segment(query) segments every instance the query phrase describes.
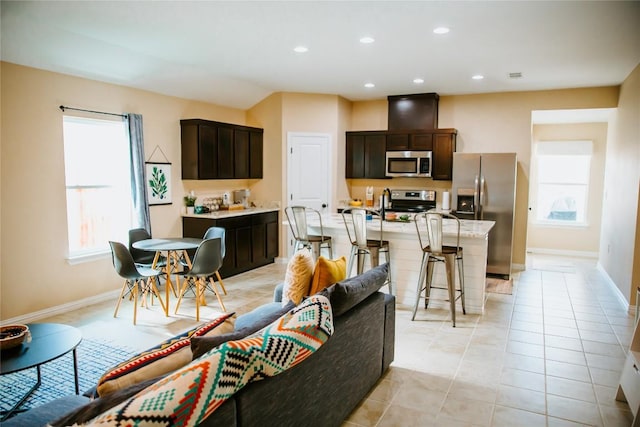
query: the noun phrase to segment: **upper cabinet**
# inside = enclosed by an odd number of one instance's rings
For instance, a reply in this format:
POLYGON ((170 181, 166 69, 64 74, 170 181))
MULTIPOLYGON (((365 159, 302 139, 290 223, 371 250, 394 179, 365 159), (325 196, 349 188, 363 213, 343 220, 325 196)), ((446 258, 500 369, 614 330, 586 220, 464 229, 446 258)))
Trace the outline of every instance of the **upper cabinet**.
POLYGON ((182 179, 195 179, 199 180, 212 179, 260 179, 263 175, 263 129, 198 119, 181 120, 182 179))
POLYGON ((456 141, 457 131, 453 129, 434 129, 432 130, 422 130, 366 131, 346 132, 346 178, 355 178, 378 179, 386 178, 385 173, 386 151, 432 151, 432 180, 452 180, 452 170, 453 154, 456 149, 456 141))
POLYGON ((363 132, 346 132, 346 178, 386 178, 385 171, 386 131, 365 131, 363 132))

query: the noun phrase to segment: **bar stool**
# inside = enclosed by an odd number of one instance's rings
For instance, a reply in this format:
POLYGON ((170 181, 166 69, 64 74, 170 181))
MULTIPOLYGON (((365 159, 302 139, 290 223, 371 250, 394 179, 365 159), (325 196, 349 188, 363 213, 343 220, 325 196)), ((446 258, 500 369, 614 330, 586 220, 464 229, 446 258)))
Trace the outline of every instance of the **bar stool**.
POLYGON ((450 303, 451 319, 455 328, 455 308, 457 299, 461 300, 463 314, 466 314, 465 306, 464 283, 463 249, 460 245, 460 221, 456 216, 442 212, 432 210, 415 216, 415 224, 421 249, 423 253, 418 282, 416 300, 413 311, 412 320, 414 320, 419 302, 424 290, 425 308, 428 308, 431 288, 444 289, 448 290, 448 299, 450 303), (452 246, 443 245, 442 228, 444 219, 455 221, 457 234, 456 245, 452 246), (433 273, 436 262, 444 262, 446 267, 447 287, 433 286, 433 273), (455 267, 457 263, 460 288, 456 290, 455 281, 455 267))
POLYGON ((305 206, 291 206, 284 209, 285 213, 295 241, 294 248, 294 253, 304 247, 311 249, 315 259, 321 254, 322 247, 328 249, 329 258, 333 258, 332 245, 332 237, 324 234, 321 215, 319 211, 305 206), (320 235, 314 235, 308 234, 307 222, 308 216, 313 216, 319 222, 320 228, 320 235))
POLYGON ((364 268, 365 255, 369 255, 371 259, 371 266, 374 267, 379 264, 379 257, 381 252, 385 254, 385 259, 389 266, 387 279, 385 284, 389 287, 389 294, 393 294, 390 263, 390 250, 389 241, 384 240, 383 229, 383 218, 377 210, 362 208, 351 208, 342 211, 342 215, 347 232, 348 237, 352 245, 347 268, 347 277, 350 277, 354 261, 357 258, 357 273, 362 275, 364 268), (367 222, 374 223, 374 217, 376 223, 379 223, 379 239, 370 239, 367 235, 367 222), (366 220, 369 215, 371 220, 366 220))

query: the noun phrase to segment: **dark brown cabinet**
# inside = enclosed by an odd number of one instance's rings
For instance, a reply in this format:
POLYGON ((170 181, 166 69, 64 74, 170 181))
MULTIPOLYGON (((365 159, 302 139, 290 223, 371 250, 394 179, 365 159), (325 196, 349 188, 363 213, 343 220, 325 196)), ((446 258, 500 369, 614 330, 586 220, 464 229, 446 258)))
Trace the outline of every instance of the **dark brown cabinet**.
POLYGON ((433 149, 432 158, 433 162, 432 171, 432 179, 437 180, 452 180, 452 172, 453 154, 456 149, 456 141, 457 131, 454 129, 441 129, 433 134, 433 149))
POLYGON ((456 141, 457 131, 453 129, 435 129, 433 130, 424 130, 364 131, 346 132, 346 178, 359 178, 378 179, 387 178, 385 175, 386 151, 432 151, 432 180, 452 180, 452 170, 453 154, 456 149, 456 141))
POLYGON ((262 179, 263 167, 263 129, 198 119, 181 120, 182 179, 262 179))
POLYGON ((387 133, 386 146, 386 151, 431 151, 433 148, 433 132, 415 131, 395 131, 387 133))
POLYGON ((222 277, 227 277, 247 271, 265 265, 273 263, 279 252, 279 239, 278 212, 268 212, 225 218, 207 218, 183 217, 183 236, 201 238, 209 227, 215 226, 225 228, 225 237, 226 253, 220 273, 222 277))
POLYGON ((386 178, 385 171, 386 132, 382 131, 367 131, 363 132, 346 132, 346 178, 386 178))

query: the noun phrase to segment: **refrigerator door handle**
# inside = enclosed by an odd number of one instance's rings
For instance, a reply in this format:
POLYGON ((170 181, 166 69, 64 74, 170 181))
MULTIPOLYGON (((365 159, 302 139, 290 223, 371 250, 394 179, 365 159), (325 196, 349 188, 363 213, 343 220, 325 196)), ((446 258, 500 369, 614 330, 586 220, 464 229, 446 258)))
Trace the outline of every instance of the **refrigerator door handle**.
POLYGON ((480 178, 479 202, 478 209, 479 214, 478 219, 483 219, 483 207, 485 203, 485 179, 483 175, 481 175, 480 178))
POLYGON ((479 176, 475 174, 474 187, 474 219, 479 219, 479 210, 480 206, 479 193, 479 176))

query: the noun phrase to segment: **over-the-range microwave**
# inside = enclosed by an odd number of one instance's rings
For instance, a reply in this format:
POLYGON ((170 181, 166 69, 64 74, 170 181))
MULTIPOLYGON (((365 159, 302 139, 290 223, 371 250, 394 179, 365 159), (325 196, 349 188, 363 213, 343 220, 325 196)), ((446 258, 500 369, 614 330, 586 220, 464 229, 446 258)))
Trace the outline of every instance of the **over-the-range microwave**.
POLYGON ((386 165, 385 174, 389 177, 431 177, 432 167, 432 151, 386 151, 386 165))

